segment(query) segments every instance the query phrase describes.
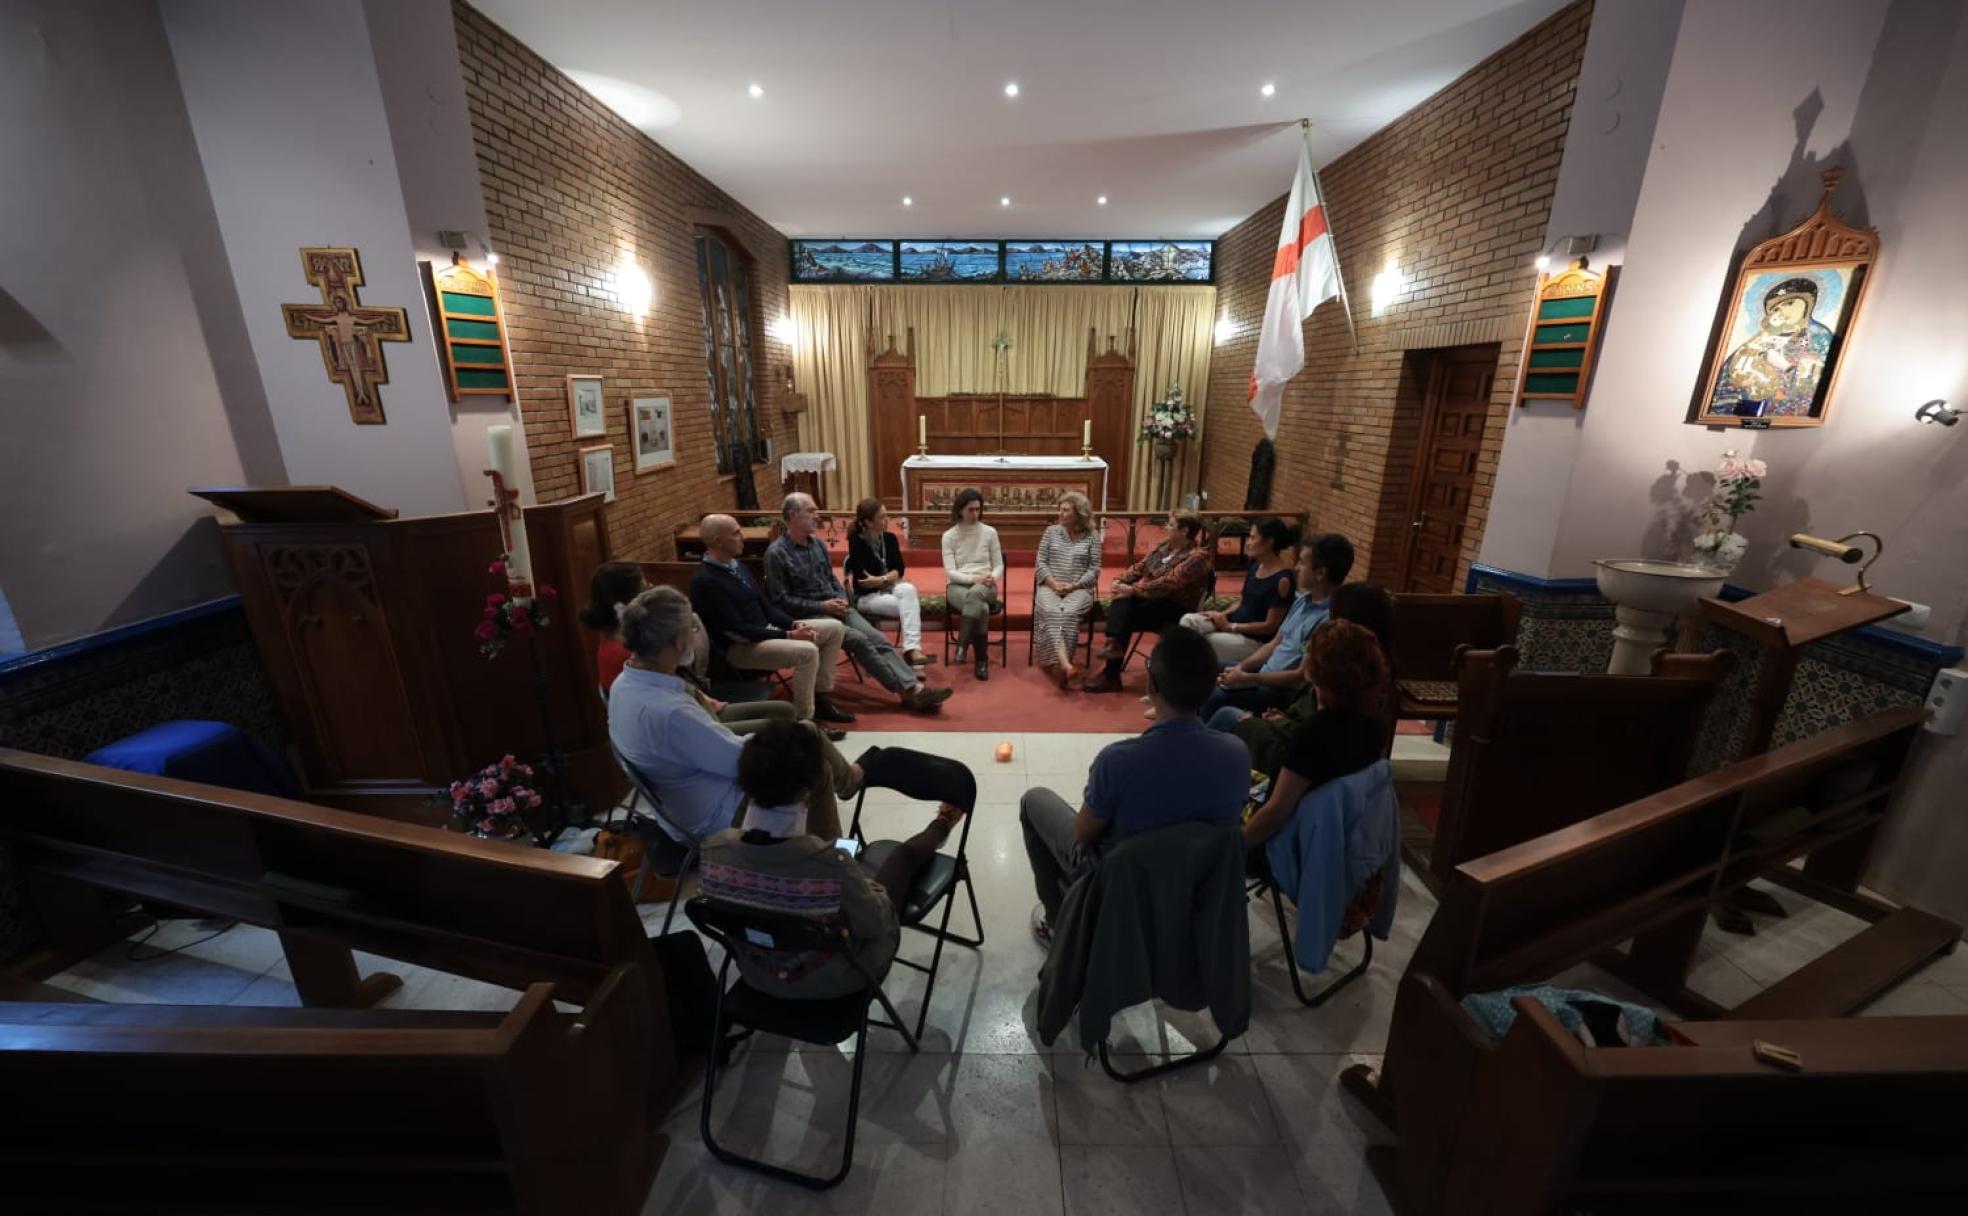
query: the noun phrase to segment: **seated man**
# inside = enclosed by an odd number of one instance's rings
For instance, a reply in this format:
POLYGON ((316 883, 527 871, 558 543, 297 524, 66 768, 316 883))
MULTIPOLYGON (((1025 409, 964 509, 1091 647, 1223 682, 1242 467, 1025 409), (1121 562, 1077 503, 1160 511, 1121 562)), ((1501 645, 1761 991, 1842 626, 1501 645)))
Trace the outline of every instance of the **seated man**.
POLYGON ((1288 707, 1304 681, 1302 663, 1308 639, 1329 614, 1331 592, 1345 581, 1355 559, 1352 544, 1337 534, 1324 532, 1302 543, 1297 574, 1300 589, 1276 636, 1234 666, 1224 669, 1218 678, 1218 688, 1201 712, 1207 723, 1221 710, 1230 707, 1254 713, 1288 707))
MULTIPOLYGON (((951 696, 951 688, 933 688, 922 681, 915 669, 900 656, 884 634, 851 605, 844 586, 834 574, 828 550, 814 535, 819 523, 819 512, 811 496, 799 492, 786 498, 781 508, 785 529, 766 554, 767 591, 775 607, 801 624, 818 629, 830 626, 844 629, 842 644, 883 687, 898 694, 906 707, 921 712, 933 711, 951 696)), ((832 721, 850 720, 836 716, 832 721)))
POLYGON ((829 696, 845 629, 839 621, 796 622, 772 603, 740 559, 744 542, 739 524, 729 515, 713 514, 703 519, 699 532, 706 551, 690 585, 690 600, 711 638, 725 647, 725 657, 737 667, 772 671, 793 668, 793 702, 799 718, 834 723, 852 722, 854 716, 836 707, 829 696))
MULTIPOLYGON (((690 836, 706 837, 732 826, 744 797, 735 780, 744 739, 713 718, 691 695, 677 671, 693 659, 690 601, 673 588, 658 587, 641 593, 621 609, 620 637, 631 656, 609 692, 608 715, 610 741, 661 800, 664 817, 690 836)), ((794 724, 817 738, 831 779, 816 786, 808 803, 812 830, 831 839, 841 832, 836 798, 850 796, 862 783, 860 767, 846 761, 812 722, 794 724)), ((665 832, 681 839, 666 821, 665 832)))
POLYGON ((1066 889, 1082 864, 1107 846, 1141 832, 1185 822, 1237 823, 1250 790, 1250 770, 1246 748, 1232 736, 1207 730, 1195 715, 1212 689, 1217 668, 1216 653, 1204 637, 1178 625, 1167 630, 1148 660, 1148 689, 1158 719, 1135 738, 1107 745, 1095 758, 1077 814, 1056 792, 1035 787, 1021 799, 1020 819, 1039 899, 1032 928, 1041 945, 1050 945, 1051 925, 1066 889))
POLYGON ((796 955, 740 945, 736 961, 749 986, 769 996, 822 1000, 860 990, 864 983, 854 963, 879 982, 888 972, 900 941, 899 908, 965 811, 946 802, 923 830, 897 846, 874 873, 839 848, 833 835, 817 836, 809 832, 807 792, 821 787, 825 760, 817 737, 788 722, 767 725, 747 742, 739 758, 738 784, 749 800, 743 828, 724 830, 704 844, 701 888, 706 895, 773 912, 838 917, 847 931, 852 959, 838 954, 796 955))
POLYGON ((1210 535, 1201 517, 1192 512, 1179 510, 1169 516, 1169 535, 1160 546, 1116 579, 1104 626, 1103 668, 1085 683, 1082 690, 1089 693, 1117 691, 1132 633, 1158 631, 1200 607, 1209 585, 1214 557, 1208 542, 1210 535))

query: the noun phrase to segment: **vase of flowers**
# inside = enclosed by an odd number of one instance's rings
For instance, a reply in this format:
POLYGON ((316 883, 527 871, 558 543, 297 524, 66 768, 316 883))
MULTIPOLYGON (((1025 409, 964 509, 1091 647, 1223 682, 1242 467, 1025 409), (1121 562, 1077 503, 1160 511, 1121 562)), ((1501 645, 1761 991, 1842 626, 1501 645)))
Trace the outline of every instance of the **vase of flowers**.
POLYGON ((1186 404, 1180 384, 1172 381, 1163 400, 1150 406, 1143 420, 1138 437, 1139 442, 1151 443, 1155 459, 1162 461, 1172 460, 1178 443, 1194 438, 1196 431, 1196 419, 1193 409, 1186 404))
MULTIPOLYGON (((514 598, 502 592, 491 592, 485 598, 481 619, 473 631, 483 657, 492 658, 500 654, 512 638, 528 639, 550 624, 549 610, 557 599, 557 591, 550 585, 542 584, 536 587, 533 598, 514 598)), ((507 574, 509 555, 502 554, 488 566, 488 574, 503 576, 507 574)))
POLYGON ((1726 574, 1739 563, 1748 545, 1747 539, 1735 530, 1738 520, 1752 510, 1759 499, 1762 479, 1767 475, 1767 466, 1760 460, 1742 459, 1732 450, 1724 453, 1716 473, 1716 486, 1704 511, 1699 529, 1692 543, 1695 563, 1726 574))
POLYGON ((499 761, 462 780, 452 782, 447 791, 450 810, 449 829, 488 839, 518 840, 531 836, 534 830, 527 817, 527 812, 536 811, 542 806, 543 797, 533 785, 534 768, 518 762, 513 755, 507 754, 499 761))

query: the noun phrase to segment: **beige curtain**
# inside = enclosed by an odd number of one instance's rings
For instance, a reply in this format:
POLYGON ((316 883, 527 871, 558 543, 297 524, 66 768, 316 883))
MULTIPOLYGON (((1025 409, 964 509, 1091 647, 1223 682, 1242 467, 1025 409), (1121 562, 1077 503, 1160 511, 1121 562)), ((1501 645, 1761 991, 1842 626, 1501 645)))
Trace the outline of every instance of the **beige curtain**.
POLYGON ((1009 372, 1007 393, 1046 393, 1068 398, 1084 396, 1089 330, 1096 334, 1097 351, 1106 351, 1109 337, 1115 338, 1116 349, 1125 352, 1135 301, 1134 288, 1103 286, 1011 286, 1004 289, 1003 319, 1013 344, 1008 353, 1009 372))
MULTIPOLYGON (((1198 435, 1181 449, 1171 479, 1170 506, 1179 506, 1182 495, 1193 490, 1207 423, 1205 408, 1213 343, 1217 293, 1215 287, 1145 287, 1138 288, 1135 309, 1136 353, 1133 424, 1137 432, 1148 406, 1162 400, 1171 382, 1179 383, 1198 420, 1198 435)), ((1153 497, 1157 467, 1148 444, 1139 444, 1131 463, 1126 502, 1134 509, 1147 510, 1160 506, 1153 497)))
POLYGON ((851 510, 856 501, 873 493, 875 483, 867 391, 866 356, 869 289, 861 287, 791 286, 790 309, 794 330, 792 345, 795 388, 807 396, 808 409, 798 416, 797 433, 802 450, 833 452, 837 462, 836 471, 822 476, 827 500, 834 510, 851 510))
POLYGON ((871 288, 877 349, 884 348, 891 334, 897 350, 906 350, 908 332, 913 328, 916 346, 916 391, 919 396, 940 397, 963 392, 994 392, 996 352, 992 342, 1005 328, 1003 309, 1005 290, 998 286, 951 286, 891 286, 871 288))

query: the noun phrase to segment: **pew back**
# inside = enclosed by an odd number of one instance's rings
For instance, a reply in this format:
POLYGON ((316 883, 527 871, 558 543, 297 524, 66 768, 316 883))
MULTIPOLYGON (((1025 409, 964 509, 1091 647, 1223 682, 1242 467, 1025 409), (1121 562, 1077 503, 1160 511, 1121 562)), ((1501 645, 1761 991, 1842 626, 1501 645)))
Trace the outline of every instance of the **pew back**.
POLYGON ((1444 883, 1458 865, 1657 792, 1685 778, 1706 708, 1733 662, 1728 653, 1660 657, 1655 675, 1642 677, 1518 672, 1516 648, 1507 646, 1493 651, 1464 650, 1459 659, 1460 708, 1429 868, 1444 883))
POLYGON ((1512 594, 1438 594, 1403 592, 1392 595, 1393 613, 1390 629, 1392 654, 1388 657, 1396 678, 1403 681, 1438 682, 1457 680, 1457 651, 1464 648, 1490 650, 1515 643, 1522 603, 1512 594))

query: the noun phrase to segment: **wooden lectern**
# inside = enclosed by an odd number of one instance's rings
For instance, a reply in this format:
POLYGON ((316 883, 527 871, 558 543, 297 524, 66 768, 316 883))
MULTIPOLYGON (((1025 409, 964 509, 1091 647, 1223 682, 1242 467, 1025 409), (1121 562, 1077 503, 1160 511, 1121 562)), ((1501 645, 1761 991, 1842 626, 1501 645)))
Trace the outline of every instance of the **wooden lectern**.
MULTIPOLYGON (((510 752, 527 761, 544 753, 546 740, 530 684, 528 643, 516 639, 495 659, 484 658, 473 635, 487 595, 506 588, 486 567, 503 552, 497 520, 490 510, 405 519, 332 486, 197 488, 189 492, 223 509, 221 528, 232 572, 310 800, 425 822, 439 821, 444 813, 424 806, 430 793, 510 752)), ((560 592, 549 626, 537 636, 557 745, 567 760, 572 792, 594 809, 615 805, 621 786, 607 747, 605 714, 595 693, 594 640, 574 619, 596 567, 610 555, 603 499, 598 493, 525 510, 535 580, 560 592)))

